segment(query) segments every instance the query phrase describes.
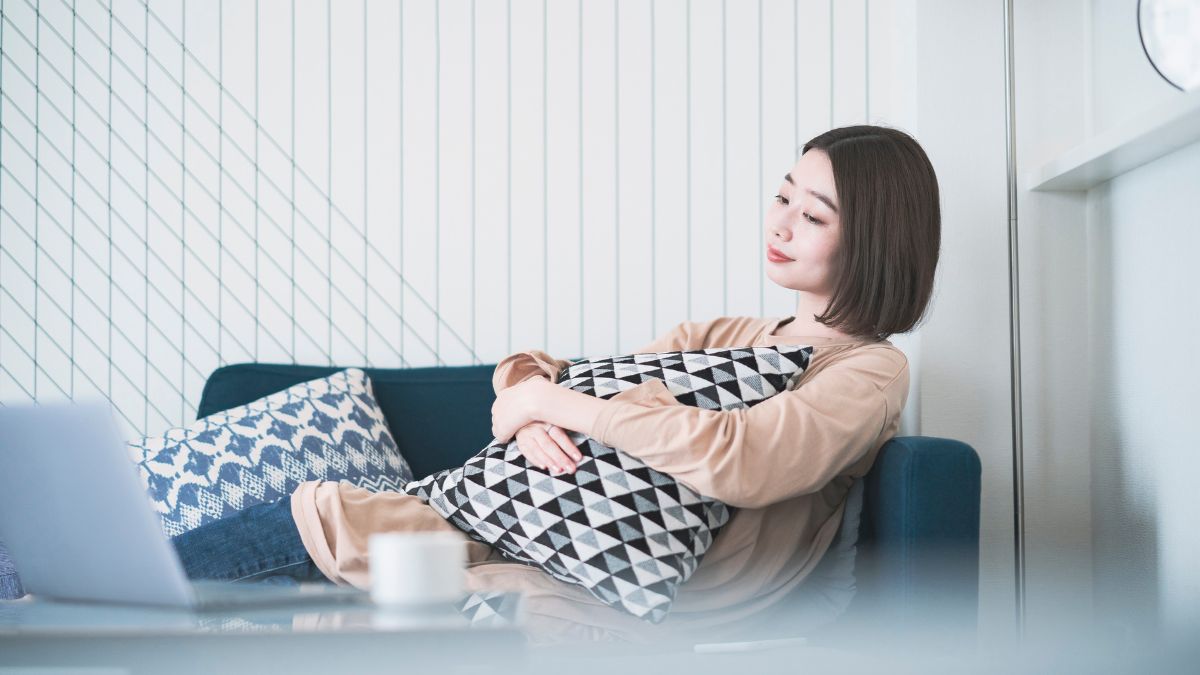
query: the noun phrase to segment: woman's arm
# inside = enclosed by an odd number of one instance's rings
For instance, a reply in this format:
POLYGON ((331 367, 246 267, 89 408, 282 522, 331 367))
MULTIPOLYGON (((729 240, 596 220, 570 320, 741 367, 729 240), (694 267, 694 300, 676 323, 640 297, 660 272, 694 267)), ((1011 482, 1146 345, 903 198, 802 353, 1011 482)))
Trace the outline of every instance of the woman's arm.
POLYGON ((705 495, 737 507, 758 508, 802 494, 815 492, 879 445, 881 433, 903 405, 908 389, 907 361, 899 353, 885 349, 871 349, 832 364, 795 390, 783 392, 751 407, 723 412, 679 404, 660 381, 644 383, 643 401, 605 401, 596 408, 579 408, 582 422, 588 414, 596 414, 588 432, 594 439, 638 457, 652 468, 671 475, 705 495))
POLYGON ((501 440, 534 419, 585 432, 602 443, 639 458, 650 467, 670 475, 704 495, 736 507, 757 508, 818 490, 880 444, 880 435, 902 407, 908 388, 907 361, 891 350, 870 350, 833 364, 795 390, 783 392, 749 408, 721 411, 680 404, 661 380, 650 380, 608 399, 600 399, 542 380, 527 381, 501 393, 493 409, 493 433, 501 440))
MULTIPOLYGON (((554 382, 559 372, 570 365, 572 361, 556 358, 541 350, 534 349, 515 353, 504 358, 497 365, 494 371, 492 381, 495 393, 499 394, 506 389, 535 377, 540 377, 554 382)), ((628 353, 644 353, 698 348, 697 345, 703 340, 706 329, 712 322, 698 323, 685 321, 677 324, 650 343, 633 350, 628 353)))
MULTIPOLYGON (((606 400, 583 394, 555 384, 558 373, 572 363, 568 360, 557 359, 540 350, 529 350, 511 355, 499 362, 493 374, 493 385, 497 398, 492 408, 492 434, 498 441, 505 442, 522 427, 533 421, 545 422, 567 429, 586 433, 607 403, 637 397, 647 383, 606 400)), ((698 348, 702 344, 711 326, 724 319, 701 323, 686 321, 679 323, 650 343, 628 353, 647 353, 698 348)))
POLYGON ((535 421, 552 424, 570 430, 577 430, 585 433, 594 426, 598 417, 612 406, 624 402, 641 400, 656 393, 656 385, 661 386, 661 380, 651 380, 621 392, 608 399, 603 399, 576 391, 539 377, 533 377, 500 392, 492 406, 492 434, 499 442, 507 442, 523 427, 535 421))
POLYGON ((493 373, 492 382, 495 393, 499 394, 504 390, 533 378, 542 378, 553 381, 561 370, 570 364, 569 360, 558 359, 541 350, 531 350, 515 353, 504 358, 497 365, 493 373))

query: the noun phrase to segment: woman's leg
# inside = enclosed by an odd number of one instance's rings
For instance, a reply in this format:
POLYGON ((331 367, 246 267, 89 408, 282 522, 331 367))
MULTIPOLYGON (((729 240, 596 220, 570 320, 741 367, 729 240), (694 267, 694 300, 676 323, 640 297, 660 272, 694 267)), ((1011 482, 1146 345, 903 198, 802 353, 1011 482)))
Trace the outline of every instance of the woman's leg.
POLYGON ((251 506, 231 516, 207 524, 171 538, 188 578, 294 584, 302 581, 328 580, 317 568, 305 548, 291 513, 289 496, 276 501, 251 506))
POLYGON ((473 540, 416 496, 390 491, 372 492, 343 481, 308 481, 300 484, 294 493, 296 522, 304 537, 303 542, 308 551, 312 551, 320 570, 335 583, 352 585, 365 590, 370 586, 369 561, 369 539, 372 534, 386 532, 446 532, 455 534, 464 541, 468 566, 500 554, 487 544, 473 540))

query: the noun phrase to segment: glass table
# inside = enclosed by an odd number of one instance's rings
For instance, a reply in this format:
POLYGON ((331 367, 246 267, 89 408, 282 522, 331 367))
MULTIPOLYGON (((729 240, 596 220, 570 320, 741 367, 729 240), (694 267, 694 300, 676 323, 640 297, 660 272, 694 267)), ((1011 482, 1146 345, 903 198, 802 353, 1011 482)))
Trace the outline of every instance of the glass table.
POLYGON ((0 674, 29 672, 100 673, 211 673, 215 671, 264 673, 423 672, 415 669, 434 667, 438 673, 495 671, 498 663, 519 668, 526 655, 525 638, 521 631, 521 594, 497 591, 469 593, 453 603, 409 608, 374 605, 368 597, 352 603, 312 604, 199 611, 49 601, 29 596, 20 600, 0 602, 0 674))

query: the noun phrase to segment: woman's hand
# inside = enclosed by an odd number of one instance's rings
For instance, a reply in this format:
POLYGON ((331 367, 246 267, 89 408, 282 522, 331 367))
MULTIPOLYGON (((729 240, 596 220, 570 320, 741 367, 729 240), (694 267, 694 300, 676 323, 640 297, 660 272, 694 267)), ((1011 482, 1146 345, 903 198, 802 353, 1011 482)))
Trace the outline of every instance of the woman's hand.
POLYGON ((545 387, 558 387, 543 377, 535 377, 502 390, 491 407, 493 436, 500 442, 508 442, 514 437, 517 431, 535 420, 545 401, 545 387))
POLYGON ((582 460, 582 454, 571 440, 565 430, 560 427, 540 421, 534 421, 518 430, 516 438, 521 453, 530 464, 554 473, 573 473, 576 468, 576 463, 582 460))
POLYGON ((613 404, 608 401, 560 386, 543 377, 534 377, 500 391, 492 408, 492 433, 498 442, 507 443, 520 431, 534 422, 535 427, 518 438, 518 447, 529 461, 544 468, 556 466, 573 473, 582 456, 567 434, 567 430, 591 430, 605 406, 613 404))

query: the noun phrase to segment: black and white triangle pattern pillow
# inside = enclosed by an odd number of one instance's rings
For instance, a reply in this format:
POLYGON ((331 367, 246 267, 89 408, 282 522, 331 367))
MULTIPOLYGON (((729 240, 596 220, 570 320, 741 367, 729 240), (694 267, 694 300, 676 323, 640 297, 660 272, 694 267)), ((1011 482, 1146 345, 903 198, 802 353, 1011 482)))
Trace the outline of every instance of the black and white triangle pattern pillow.
MULTIPOLYGON (((669 475, 650 468, 634 456, 600 443, 584 433, 567 432, 584 457, 573 474, 552 475, 526 461, 515 440, 493 443, 459 467, 439 472, 405 486, 404 491, 417 496, 474 539, 493 545, 508 559, 536 566, 559 580, 581 585, 602 602, 654 623, 664 620, 680 584, 692 575, 719 529, 731 518, 731 507, 698 493, 669 475)), ((555 383, 604 399, 653 379, 661 380, 680 403, 703 408, 726 410, 749 407, 793 387, 809 364, 812 346, 781 345, 770 347, 717 348, 597 357, 576 361, 559 373, 555 383)))

